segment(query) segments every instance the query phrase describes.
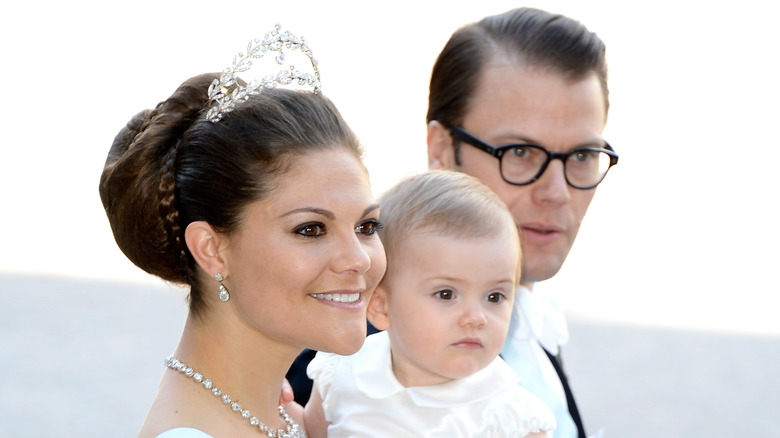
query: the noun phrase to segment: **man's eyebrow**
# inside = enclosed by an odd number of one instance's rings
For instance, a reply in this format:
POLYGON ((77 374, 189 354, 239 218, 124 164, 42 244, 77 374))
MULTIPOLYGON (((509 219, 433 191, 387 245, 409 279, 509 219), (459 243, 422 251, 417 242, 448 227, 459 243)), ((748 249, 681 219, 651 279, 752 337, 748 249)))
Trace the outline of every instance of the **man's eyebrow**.
MULTIPOLYGON (((508 135, 505 137, 514 138, 509 142, 501 142, 501 144, 495 144, 494 146, 498 147, 506 145, 510 145, 514 142, 526 143, 529 144, 538 145, 547 148, 544 144, 531 137, 521 134, 517 134, 513 135, 508 135)), ((586 147, 596 147, 603 148, 606 142, 603 138, 599 138, 581 142, 570 147, 569 150, 581 148, 586 147)))

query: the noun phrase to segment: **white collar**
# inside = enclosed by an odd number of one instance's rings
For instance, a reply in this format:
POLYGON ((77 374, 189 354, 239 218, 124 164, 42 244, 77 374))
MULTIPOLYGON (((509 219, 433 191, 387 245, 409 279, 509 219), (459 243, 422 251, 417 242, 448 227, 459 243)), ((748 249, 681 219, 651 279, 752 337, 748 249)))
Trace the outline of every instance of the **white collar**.
POLYGON ((551 294, 537 287, 532 291, 528 287, 520 285, 517 289, 511 324, 508 335, 509 339, 524 339, 535 338, 545 350, 554 355, 559 354, 559 347, 565 345, 569 339, 569 333, 564 313, 557 301, 551 294))
POLYGON ((472 403, 478 400, 489 397, 503 390, 505 386, 496 382, 518 382, 518 377, 499 356, 487 367, 470 376, 438 385, 411 387, 405 388, 395 377, 392 368, 389 338, 385 331, 369 336, 359 354, 364 358, 369 357, 374 359, 366 360, 356 356, 353 362, 355 382, 359 390, 371 398, 378 399, 388 398, 397 393, 406 392, 415 405, 421 407, 451 407, 472 403), (377 367, 377 359, 383 366, 377 367))

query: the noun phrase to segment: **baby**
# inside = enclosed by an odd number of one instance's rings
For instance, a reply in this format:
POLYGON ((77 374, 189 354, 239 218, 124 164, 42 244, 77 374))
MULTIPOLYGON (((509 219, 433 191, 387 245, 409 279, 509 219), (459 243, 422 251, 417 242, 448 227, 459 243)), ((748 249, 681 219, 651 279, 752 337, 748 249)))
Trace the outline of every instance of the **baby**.
POLYGON ((305 410, 305 423, 309 437, 551 437, 556 423, 550 409, 535 396, 518 386, 515 374, 498 356, 507 335, 515 292, 520 276, 520 246, 516 226, 511 214, 495 194, 476 179, 462 173, 446 171, 431 171, 405 179, 379 198, 383 228, 379 232, 387 254, 388 270, 369 302, 368 320, 382 332, 369 336, 361 350, 351 357, 319 352, 308 368, 308 376, 314 380, 314 389, 305 410))

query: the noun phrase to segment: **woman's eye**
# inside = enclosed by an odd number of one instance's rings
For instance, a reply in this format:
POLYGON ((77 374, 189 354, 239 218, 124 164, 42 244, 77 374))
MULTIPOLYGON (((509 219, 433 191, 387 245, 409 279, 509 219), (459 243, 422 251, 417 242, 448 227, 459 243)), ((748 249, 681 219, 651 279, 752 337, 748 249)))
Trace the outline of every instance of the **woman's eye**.
POLYGON ((497 303, 501 302, 505 297, 503 293, 497 292, 496 292, 489 294, 486 298, 487 302, 497 303))
POLYGON ((324 225, 320 223, 307 223, 309 224, 304 224, 295 229, 295 233, 301 235, 305 237, 317 237, 326 234, 324 225))
POLYGON ((434 296, 440 299, 445 300, 450 300, 454 298, 454 292, 448 289, 444 289, 434 293, 434 296))
POLYGON ((372 219, 361 224, 356 227, 356 232, 361 234, 370 236, 381 230, 383 226, 381 222, 372 219))

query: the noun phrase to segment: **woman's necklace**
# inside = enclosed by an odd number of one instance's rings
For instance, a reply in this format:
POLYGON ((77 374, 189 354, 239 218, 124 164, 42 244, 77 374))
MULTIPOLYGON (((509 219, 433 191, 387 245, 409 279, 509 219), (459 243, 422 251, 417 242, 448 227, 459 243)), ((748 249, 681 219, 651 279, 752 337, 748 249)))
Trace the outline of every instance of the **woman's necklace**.
POLYGON ((206 378, 200 373, 195 371, 190 367, 170 355, 164 362, 165 366, 174 370, 200 384, 206 389, 211 391, 214 396, 220 397, 222 402, 229 407, 243 418, 248 420, 250 425, 254 428, 258 428, 260 432, 264 433, 270 438, 306 438, 304 434, 297 423, 287 414, 283 406, 279 405, 279 415, 286 424, 286 428, 274 430, 258 420, 257 417, 253 416, 248 409, 243 408, 238 402, 233 400, 228 394, 224 393, 217 387, 213 383, 210 379, 206 378))

